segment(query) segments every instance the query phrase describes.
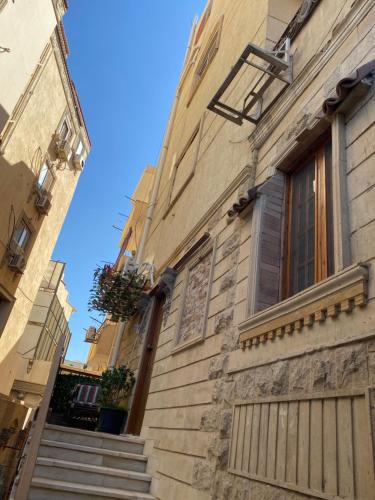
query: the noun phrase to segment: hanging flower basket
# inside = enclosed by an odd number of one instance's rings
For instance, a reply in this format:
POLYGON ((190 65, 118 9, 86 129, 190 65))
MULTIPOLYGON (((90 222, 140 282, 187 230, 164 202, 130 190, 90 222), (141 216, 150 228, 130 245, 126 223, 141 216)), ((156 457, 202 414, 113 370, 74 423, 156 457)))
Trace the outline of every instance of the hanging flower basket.
POLYGON ((97 268, 94 272, 94 282, 93 287, 90 291, 89 306, 89 311, 94 310, 111 315, 113 321, 126 321, 137 312, 137 307, 140 299, 144 292, 146 284, 146 278, 135 271, 130 271, 123 273, 115 270, 109 265, 97 268))

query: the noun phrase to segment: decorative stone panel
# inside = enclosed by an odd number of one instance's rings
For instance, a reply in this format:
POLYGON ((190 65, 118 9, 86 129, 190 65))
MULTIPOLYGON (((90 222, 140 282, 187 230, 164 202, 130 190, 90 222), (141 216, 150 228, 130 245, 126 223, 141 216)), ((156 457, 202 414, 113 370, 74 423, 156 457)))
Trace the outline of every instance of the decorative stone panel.
POLYGON ((195 258, 190 264, 186 270, 185 285, 181 303, 175 343, 175 351, 194 343, 203 340, 206 324, 211 280, 212 282, 213 262, 214 249, 211 242, 210 245, 205 247, 195 258))
POLYGON ((233 414, 229 467, 231 473, 291 491, 299 492, 314 498, 329 499, 351 499, 372 500, 375 489, 372 443, 369 437, 371 430, 369 407, 369 395, 367 390, 351 390, 353 391, 312 394, 301 397, 291 396, 261 399, 235 404, 233 414))

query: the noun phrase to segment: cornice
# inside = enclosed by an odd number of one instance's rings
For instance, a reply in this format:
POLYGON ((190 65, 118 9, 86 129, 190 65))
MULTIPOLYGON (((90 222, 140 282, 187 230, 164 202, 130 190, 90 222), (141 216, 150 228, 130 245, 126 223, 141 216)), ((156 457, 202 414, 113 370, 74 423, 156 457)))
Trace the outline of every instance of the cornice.
POLYGON ((90 152, 91 144, 86 125, 85 124, 82 111, 79 102, 77 93, 73 83, 70 77, 68 66, 67 66, 63 49, 58 35, 56 31, 54 31, 51 37, 51 42, 61 79, 66 97, 67 102, 70 113, 76 132, 80 131, 86 151, 90 152))
POLYGON ((66 0, 52 0, 53 5, 57 21, 58 22, 60 22, 62 17, 63 17, 66 12, 68 8, 68 5, 66 0))
POLYGON ((286 334, 292 335, 295 331, 300 332, 305 325, 311 327, 316 323, 322 323, 329 317, 335 318, 341 313, 351 313, 354 308, 365 306, 367 301, 367 288, 369 273, 368 266, 361 264, 356 264, 301 292, 252 316, 238 325, 238 329, 240 333, 239 341, 243 349, 273 340, 277 337, 282 337, 286 334))

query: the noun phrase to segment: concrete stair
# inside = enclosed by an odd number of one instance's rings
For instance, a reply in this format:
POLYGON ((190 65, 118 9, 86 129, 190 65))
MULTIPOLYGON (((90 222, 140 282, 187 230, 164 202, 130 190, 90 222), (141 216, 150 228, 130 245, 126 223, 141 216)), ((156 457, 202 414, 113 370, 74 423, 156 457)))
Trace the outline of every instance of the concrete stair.
POLYGON ((28 499, 33 500, 43 500, 47 499, 60 500, 90 500, 119 499, 142 500, 153 500, 150 491, 151 476, 146 473, 147 459, 143 454, 144 441, 138 437, 128 436, 117 436, 96 432, 46 424, 39 449, 28 499))

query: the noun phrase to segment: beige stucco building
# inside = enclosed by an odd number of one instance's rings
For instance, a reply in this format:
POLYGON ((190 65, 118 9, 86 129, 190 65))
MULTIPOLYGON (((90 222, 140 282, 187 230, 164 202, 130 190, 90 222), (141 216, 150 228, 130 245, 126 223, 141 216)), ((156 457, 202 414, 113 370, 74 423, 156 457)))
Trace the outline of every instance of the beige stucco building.
POLYGON ((61 336, 65 335, 65 345, 63 356, 65 356, 71 336, 68 323, 71 315, 75 310, 69 301, 69 295, 64 280, 65 263, 51 260, 44 274, 25 329, 18 344, 18 352, 21 356, 21 362, 18 363, 16 376, 13 386, 11 396, 29 408, 34 408, 38 407, 42 399, 48 379, 55 350, 61 336))
MULTIPOLYGON (((154 264, 157 279, 139 341, 137 379, 128 430, 145 436, 154 497, 164 500, 345 498, 371 500, 374 494, 375 379, 374 232, 375 209, 373 163, 374 141, 375 6, 373 0, 284 0, 212 0, 194 27, 159 161, 154 192, 144 232, 145 242, 136 258, 154 264)), ((126 341, 124 335, 118 362, 132 363, 126 341)))
POLYGON ((90 148, 90 142, 75 87, 70 77, 66 61, 69 51, 61 19, 67 8, 65 0, 23 0, 15 2, 2 0, 0 4, 0 27, 2 51, 0 57, 0 271, 0 392, 7 397, 12 388, 21 360, 19 344, 29 318, 41 281, 46 270, 90 148))
POLYGON ((111 353, 118 326, 117 323, 105 318, 103 323, 97 328, 93 327, 90 329, 95 328, 95 332, 91 335, 86 336, 87 340, 86 341, 91 343, 90 349, 88 353, 85 365, 87 370, 99 373, 105 371, 108 367, 111 353))

